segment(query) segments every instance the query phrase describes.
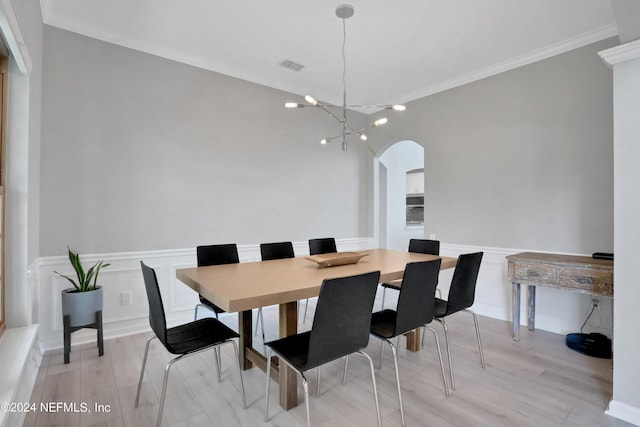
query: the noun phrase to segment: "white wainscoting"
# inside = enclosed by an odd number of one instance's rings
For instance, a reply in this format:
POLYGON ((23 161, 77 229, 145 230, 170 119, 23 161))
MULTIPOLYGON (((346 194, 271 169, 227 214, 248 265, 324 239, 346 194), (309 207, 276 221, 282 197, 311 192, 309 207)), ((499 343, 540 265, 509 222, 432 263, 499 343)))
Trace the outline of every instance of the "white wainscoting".
MULTIPOLYGON (((199 301, 196 293, 176 279, 176 269, 194 267, 196 263, 196 250, 188 249, 82 255, 82 263, 89 266, 101 259, 112 265, 100 271, 99 282, 104 288, 103 326, 105 339, 122 336, 149 330, 148 313, 148 305, 140 268, 140 260, 155 269, 158 277, 168 324, 173 325, 193 320, 195 306, 199 301), (123 292, 132 292, 132 305, 123 305, 121 297, 123 292)), ((54 271, 73 276, 73 270, 66 256, 40 258, 30 266, 29 276, 34 288, 35 299, 34 303, 35 323, 40 323, 39 342, 41 350, 45 351, 63 347, 63 335, 60 292, 71 285, 65 280, 54 274, 54 271)), ((367 238, 337 239, 338 251, 355 251, 373 247, 373 239, 367 238)), ((260 261, 259 244, 238 246, 240 262, 260 261)), ((93 341, 97 338, 95 330, 85 329, 72 333, 72 345, 93 341)), ((295 255, 308 255, 308 241, 294 242, 295 255)))
MULTIPOLYGON (((176 269, 196 266, 195 249, 177 249, 173 250, 86 255, 82 257, 83 263, 90 264, 102 259, 112 265, 100 273, 100 282, 104 289, 104 307, 103 320, 105 339, 149 330, 147 301, 139 263, 142 259, 157 271, 168 323, 172 325, 192 320, 194 307, 198 302, 197 294, 175 278, 176 269), (132 305, 123 305, 121 298, 123 292, 132 292, 132 305)), ((39 335, 41 351, 59 348, 63 346, 60 291, 68 287, 68 282, 54 274, 54 270, 66 274, 72 273, 67 256, 39 258, 30 268, 30 277, 34 286, 36 322, 40 324, 39 335)), ((507 278, 506 256, 524 250, 499 248, 487 248, 443 243, 441 247, 442 255, 451 256, 478 251, 484 252, 477 288, 474 309, 478 314, 504 320, 511 320, 511 285, 507 278)), ((564 334, 578 331, 590 309, 590 296, 570 292, 539 288, 537 295, 537 307, 536 324, 537 328, 564 334)), ((585 328, 587 332, 598 331, 611 337, 611 301, 601 298, 601 305, 585 328)), ((337 239, 338 251, 355 251, 374 247, 374 239, 370 238, 337 239)), ((241 262, 260 261, 259 244, 237 246, 241 262)), ((85 329, 72 334, 72 344, 94 341, 96 336, 95 330, 85 329)), ((446 297, 453 270, 441 272, 439 286, 446 297)), ((308 255, 308 242, 293 242, 296 255, 308 255)), ((526 292, 522 292, 522 321, 525 322, 526 292)))

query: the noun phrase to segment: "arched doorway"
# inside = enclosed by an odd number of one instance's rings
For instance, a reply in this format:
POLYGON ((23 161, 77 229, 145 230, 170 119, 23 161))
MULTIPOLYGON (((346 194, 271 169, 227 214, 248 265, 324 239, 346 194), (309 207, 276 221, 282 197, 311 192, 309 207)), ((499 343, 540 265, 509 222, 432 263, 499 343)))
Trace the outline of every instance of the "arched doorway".
POLYGON ((415 184, 424 168, 424 148, 415 142, 406 140, 397 142, 385 149, 374 161, 374 236, 377 240, 378 246, 391 249, 406 250, 410 238, 424 238, 424 225, 417 223, 416 218, 419 214, 416 209, 423 212, 423 207, 419 202, 419 196, 423 191, 424 178, 422 178, 422 186, 415 184), (408 200, 411 206, 406 206, 408 200))

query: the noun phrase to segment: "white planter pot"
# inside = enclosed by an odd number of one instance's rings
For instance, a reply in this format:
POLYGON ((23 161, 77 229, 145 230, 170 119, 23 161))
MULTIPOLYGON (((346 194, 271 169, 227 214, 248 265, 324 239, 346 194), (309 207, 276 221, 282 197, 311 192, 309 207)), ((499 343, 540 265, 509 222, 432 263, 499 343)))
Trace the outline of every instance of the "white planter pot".
POLYGON ((70 327, 77 327, 90 325, 96 322, 96 312, 103 310, 103 291, 102 287, 98 287, 94 290, 85 292, 77 292, 75 288, 66 289, 61 292, 62 302, 62 308, 63 316, 70 315, 70 327))

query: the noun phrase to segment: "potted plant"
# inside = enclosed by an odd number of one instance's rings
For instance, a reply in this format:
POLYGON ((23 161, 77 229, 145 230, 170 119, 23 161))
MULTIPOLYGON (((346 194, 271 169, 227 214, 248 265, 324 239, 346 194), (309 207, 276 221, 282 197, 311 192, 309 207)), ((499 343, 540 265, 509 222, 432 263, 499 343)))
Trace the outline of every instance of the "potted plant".
POLYGON ((62 290, 62 305, 63 317, 69 315, 69 326, 74 327, 80 327, 96 323, 96 313, 102 311, 103 305, 103 288, 97 285, 97 281, 100 270, 110 265, 101 260, 85 271, 81 263, 79 255, 68 248, 68 254, 70 262, 74 269, 78 280, 55 271, 53 272, 68 280, 74 287, 62 290))

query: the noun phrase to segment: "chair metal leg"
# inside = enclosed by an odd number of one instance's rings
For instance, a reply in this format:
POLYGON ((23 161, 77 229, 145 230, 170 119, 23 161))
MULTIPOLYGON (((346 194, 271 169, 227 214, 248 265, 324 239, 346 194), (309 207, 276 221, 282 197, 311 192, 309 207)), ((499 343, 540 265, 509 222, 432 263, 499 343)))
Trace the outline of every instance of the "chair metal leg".
POLYGON ((381 341, 381 349, 380 353, 379 368, 380 370, 382 367, 383 361, 383 357, 385 345, 384 341, 381 341))
POLYGON ((218 382, 219 384, 221 381, 221 363, 220 358, 219 347, 214 347, 213 350, 217 374, 218 382))
POLYGON ((316 396, 319 396, 320 394, 320 367, 319 365, 316 369, 317 373, 317 377, 316 392, 316 396))
POLYGON ((306 409, 307 425, 307 427, 311 427, 310 418, 310 414, 309 393, 308 384, 307 380, 302 372, 298 372, 301 378, 304 392, 305 405, 306 409))
POLYGON ((306 319, 308 307, 309 299, 307 298, 306 300, 304 313, 303 316, 303 325, 306 321, 306 319))
POLYGON ((343 382, 342 380, 343 385, 346 384, 347 372, 348 367, 349 355, 348 355, 346 356, 345 357, 345 361, 343 375, 343 382))
POLYGON ((383 287, 382 299, 381 306, 381 310, 384 310, 384 305, 386 293, 386 287, 383 287))
POLYGON ((257 335, 258 331, 258 322, 260 325, 261 331, 263 343, 263 345, 265 341, 264 322, 264 316, 261 306, 258 310, 256 321, 256 326, 255 330, 254 335, 257 335))
MULTIPOLYGON (((447 383, 446 378, 442 357, 441 352, 437 331, 433 328, 429 326, 422 329, 428 328, 433 332, 439 361, 440 365, 442 378, 446 396, 450 394, 447 383)), ((424 331, 423 333, 423 345, 424 343, 424 331)))
POLYGON ((405 426, 405 421, 401 391, 399 374, 397 356, 395 347, 390 340, 386 340, 390 347, 392 352, 396 379, 398 395, 399 403, 400 407, 401 421, 402 426, 405 426))
POLYGON ((203 304, 198 304, 195 306, 194 317, 194 321, 198 320, 198 308, 202 307, 209 311, 212 311, 214 314, 216 319, 218 319, 218 312, 209 308, 209 307, 203 304))
POLYGON ((455 386, 453 369, 452 362, 452 357, 448 335, 448 330, 445 322, 443 318, 438 318, 435 320, 437 320, 442 324, 445 335, 445 340, 447 351, 448 360, 450 373, 451 383, 451 389, 455 391, 455 386))
POLYGON ((271 360, 272 354, 271 349, 267 346, 266 353, 266 380, 265 401, 264 418, 264 422, 268 422, 268 417, 269 395, 269 386, 271 366, 271 360))
POLYGON ((149 346, 151 341, 157 338, 156 336, 151 336, 147 341, 145 346, 145 350, 143 358, 143 363, 141 369, 140 377, 134 406, 137 408, 139 405, 139 400, 143 378, 145 370, 148 354, 149 346))
POLYGON ((246 397, 243 379, 242 371, 240 363, 240 359, 238 346, 236 342, 232 340, 228 341, 231 342, 234 348, 234 350, 236 357, 238 371, 242 393, 243 409, 247 409, 246 397))
MULTIPOLYGON (((357 353, 362 355, 368 359, 372 379, 372 383, 373 389, 377 416, 378 424, 379 427, 382 427, 378 396, 376 384, 374 367, 373 362, 369 355, 362 351, 358 351, 357 353)), ((345 372, 346 374, 346 369, 345 372)))
POLYGON ((183 358, 183 354, 173 359, 166 365, 161 394, 159 405, 157 421, 156 426, 160 427, 162 419, 167 386, 170 368, 174 365, 173 364, 183 358))
POLYGON ((256 320, 256 325, 255 329, 254 336, 257 335, 258 331, 258 324, 262 316, 262 310, 263 309, 259 308, 258 309, 256 320))
POLYGON ((463 311, 465 311, 471 313, 473 317, 476 334, 479 351, 479 353, 481 361, 481 365, 484 370, 486 367, 484 357, 482 344, 479 329, 479 327, 476 314, 471 310, 467 309, 463 311))

